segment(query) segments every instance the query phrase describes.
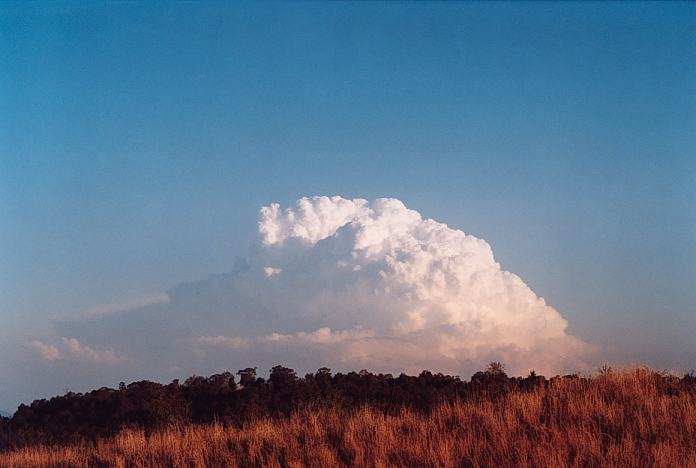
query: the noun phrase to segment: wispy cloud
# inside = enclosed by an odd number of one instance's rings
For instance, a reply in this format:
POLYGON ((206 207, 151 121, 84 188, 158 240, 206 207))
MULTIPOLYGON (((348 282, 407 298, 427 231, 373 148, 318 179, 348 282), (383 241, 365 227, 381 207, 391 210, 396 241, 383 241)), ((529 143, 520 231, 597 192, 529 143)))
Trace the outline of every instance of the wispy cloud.
POLYGON ((38 340, 33 340, 29 343, 29 347, 36 351, 40 353, 43 358, 49 361, 53 361, 60 358, 60 352, 56 346, 46 344, 38 340))
POLYGON ((90 307, 79 312, 75 315, 68 318, 74 319, 89 319, 100 318, 143 308, 151 305, 168 303, 170 299, 166 291, 154 294, 141 296, 133 298, 123 303, 98 305, 90 307))
POLYGON ((54 345, 48 344, 38 340, 34 340, 29 343, 29 346, 36 351, 38 351, 43 358, 49 361, 64 360, 70 360, 83 361, 104 364, 122 364, 130 361, 130 359, 123 356, 119 356, 113 350, 96 350, 88 346, 82 344, 75 338, 69 338, 63 337, 61 340, 60 348, 54 345))
POLYGON ((358 341, 367 338, 375 337, 374 330, 360 330, 362 329, 334 331, 327 327, 323 327, 311 332, 299 332, 291 334, 284 334, 275 332, 267 335, 252 337, 241 337, 235 336, 231 337, 221 336, 203 336, 197 337, 194 341, 199 344, 209 345, 235 349, 244 349, 256 344, 271 343, 275 342, 294 343, 334 344, 349 341, 358 341))
POLYGON ((105 364, 120 364, 130 361, 126 357, 120 356, 110 350, 96 350, 88 346, 82 344, 75 338, 67 338, 63 337, 62 340, 64 347, 69 351, 71 355, 79 359, 91 362, 105 364))

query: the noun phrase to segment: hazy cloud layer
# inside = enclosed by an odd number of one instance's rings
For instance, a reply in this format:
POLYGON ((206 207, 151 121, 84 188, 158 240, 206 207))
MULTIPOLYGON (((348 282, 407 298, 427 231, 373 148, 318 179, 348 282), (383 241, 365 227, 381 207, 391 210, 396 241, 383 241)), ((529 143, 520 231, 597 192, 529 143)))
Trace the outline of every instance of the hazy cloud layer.
POLYGON ((366 368, 392 372, 416 372, 424 368, 466 375, 493 360, 503 360, 514 374, 534 369, 548 373, 580 369, 592 348, 566 332, 567 321, 514 274, 501 269, 486 241, 426 218, 394 199, 350 200, 339 197, 300 198, 292 208, 282 209, 277 203, 260 209, 259 238, 246 259, 238 259, 231 272, 196 282, 185 283, 165 293, 117 305, 105 306, 56 322, 56 336, 30 342, 35 358, 63 366, 79 366, 81 362, 96 362, 123 370, 119 378, 147 377, 161 379, 215 371, 257 364, 263 369, 280 362, 306 372, 327 364, 337 370, 366 368))

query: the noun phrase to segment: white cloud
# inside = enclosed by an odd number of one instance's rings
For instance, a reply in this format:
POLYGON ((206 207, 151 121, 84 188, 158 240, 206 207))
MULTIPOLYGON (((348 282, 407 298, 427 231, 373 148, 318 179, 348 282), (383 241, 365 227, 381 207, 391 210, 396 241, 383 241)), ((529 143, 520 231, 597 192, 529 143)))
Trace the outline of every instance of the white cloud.
MULTIPOLYGON (((273 352, 273 342, 282 343, 284 351, 293 346, 314 346, 322 358, 360 366, 414 369, 429 367, 455 372, 484 364, 487 360, 504 359, 511 370, 523 371, 533 368, 551 371, 578 364, 590 347, 566 332, 567 321, 540 298, 517 276, 500 268, 489 245, 483 240, 421 216, 396 199, 350 200, 339 197, 300 198, 295 207, 282 210, 276 203, 261 209, 259 227, 261 242, 251 266, 262 265, 265 276, 246 286, 264 292, 257 302, 267 314, 256 316, 259 321, 268 321, 266 329, 279 319, 288 327, 313 326, 314 332, 277 330, 270 334, 253 337, 201 337, 198 343, 238 349, 261 347, 267 352, 273 352), (274 275, 273 282, 264 279, 274 275)), ((283 357, 282 349, 277 349, 278 359, 283 357)))
POLYGON ((31 348, 39 352, 43 358, 49 361, 53 361, 60 358, 60 352, 55 346, 46 344, 38 340, 34 340, 29 343, 29 345, 31 348))
POLYGON ((79 359, 92 362, 106 364, 120 364, 129 361, 125 357, 116 355, 112 350, 96 350, 88 346, 82 344, 75 338, 67 338, 63 337, 62 340, 64 346, 71 354, 73 356, 79 359))
POLYGON ((235 336, 231 337, 221 336, 200 336, 195 339, 195 343, 235 349, 241 349, 248 348, 254 345, 277 342, 305 344, 313 343, 316 344, 332 344, 375 337, 373 330, 351 330, 333 331, 328 327, 323 327, 311 332, 299 332, 292 334, 272 333, 267 335, 252 337, 243 337, 235 336))
POLYGON ((96 350, 88 346, 83 345, 75 338, 67 338, 63 337, 61 341, 61 346, 60 350, 57 346, 50 345, 38 340, 34 340, 29 343, 30 347, 40 353, 44 359, 51 361, 61 360, 72 360, 85 361, 103 364, 120 364, 129 362, 128 358, 118 355, 111 350, 96 350))
POLYGON ((212 336, 202 336, 195 339, 196 342, 200 344, 224 347, 234 349, 241 349, 248 348, 251 343, 249 339, 238 337, 212 336))
POLYGON ((264 273, 265 273, 267 277, 269 277, 280 274, 282 271, 282 269, 278 268, 268 267, 264 267, 264 273))
POLYGON ((261 218, 259 222, 259 229, 262 243, 266 245, 281 243, 286 239, 292 237, 302 239, 312 244, 331 235, 340 227, 347 223, 362 211, 367 202, 366 200, 347 200, 338 196, 330 197, 303 198, 298 200, 294 209, 289 208, 282 212, 279 205, 275 203, 260 209, 261 218))
POLYGON ((350 200, 339 197, 315 197, 299 199, 293 208, 282 209, 276 203, 259 210, 259 240, 245 260, 238 260, 231 272, 176 286, 158 299, 131 308, 107 307, 92 314, 93 320, 67 320, 57 323, 58 336, 69 336, 54 353, 49 347, 44 355, 76 361, 123 363, 122 355, 138 355, 138 375, 157 375, 175 366, 183 373, 199 373, 253 366, 289 365, 302 373, 326 365, 337 370, 368 369, 389 372, 417 372, 423 369, 465 375, 480 369, 492 360, 502 360, 512 373, 521 374, 533 369, 547 374, 583 369, 594 348, 567 333, 567 323, 561 314, 534 293, 517 275, 506 271, 496 262, 491 247, 483 240, 433 220, 425 219, 396 199, 350 200), (100 349, 83 346, 77 339, 100 349))

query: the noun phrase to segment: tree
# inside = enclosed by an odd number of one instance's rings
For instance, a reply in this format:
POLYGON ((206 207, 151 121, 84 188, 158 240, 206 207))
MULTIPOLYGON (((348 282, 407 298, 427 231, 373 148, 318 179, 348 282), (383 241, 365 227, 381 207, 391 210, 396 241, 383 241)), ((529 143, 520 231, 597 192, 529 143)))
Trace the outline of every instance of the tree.
POLYGON ((234 376, 229 372, 222 372, 224 373, 212 375, 208 379, 208 383, 215 388, 220 389, 236 389, 236 384, 234 380, 234 376))
POLYGON ((505 367, 503 363, 496 361, 492 361, 494 362, 489 363, 484 372, 492 376, 503 376, 507 377, 505 371, 505 367))
POLYGON ((256 380, 256 367, 249 367, 244 369, 238 370, 236 374, 240 376, 240 385, 244 386, 253 385, 256 380))
POLYGON ((294 383, 297 379, 297 376, 294 370, 280 365, 277 365, 272 368, 270 373, 269 380, 272 384, 281 384, 285 385, 294 383))

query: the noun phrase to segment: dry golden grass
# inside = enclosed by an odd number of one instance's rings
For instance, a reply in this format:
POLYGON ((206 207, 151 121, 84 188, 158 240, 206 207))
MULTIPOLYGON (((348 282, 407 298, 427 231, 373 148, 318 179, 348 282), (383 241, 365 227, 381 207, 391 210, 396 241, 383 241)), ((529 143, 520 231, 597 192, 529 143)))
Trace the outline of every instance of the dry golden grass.
POLYGON ((10 467, 60 466, 65 467, 110 466, 120 467, 287 466, 513 466, 517 467, 602 466, 696 466, 696 398, 683 392, 675 395, 659 390, 660 380, 652 371, 637 369, 632 371, 596 376, 586 387, 574 380, 554 381, 548 389, 541 388, 528 393, 514 392, 497 401, 483 399, 442 405, 427 415, 404 409, 397 415, 388 415, 366 408, 348 413, 327 409, 301 411, 285 420, 259 420, 239 429, 224 427, 220 424, 175 426, 148 436, 137 430, 126 430, 113 439, 67 447, 30 447, 0 455, 0 465, 10 467))

